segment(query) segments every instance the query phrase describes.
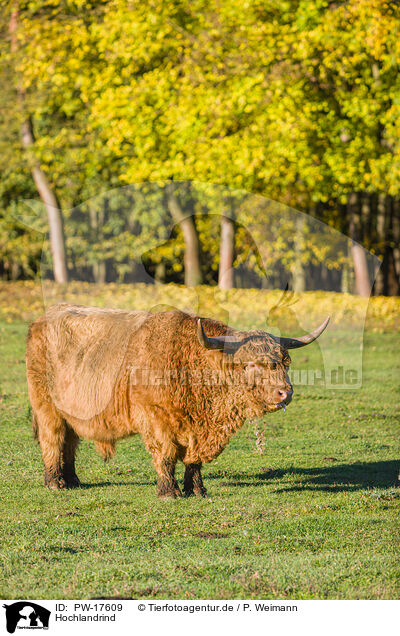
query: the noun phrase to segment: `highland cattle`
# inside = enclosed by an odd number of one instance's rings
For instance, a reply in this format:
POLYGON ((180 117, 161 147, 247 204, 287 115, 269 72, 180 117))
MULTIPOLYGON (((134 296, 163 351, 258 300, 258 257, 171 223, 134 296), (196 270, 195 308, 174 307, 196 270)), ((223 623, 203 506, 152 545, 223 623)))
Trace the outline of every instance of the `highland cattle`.
POLYGON ((286 407, 292 399, 293 390, 288 375, 290 361, 289 350, 304 346, 318 338, 327 325, 329 317, 314 332, 298 338, 277 337, 260 330, 242 331, 230 328, 218 321, 178 311, 155 313, 103 309, 62 304, 51 308, 30 326, 27 342, 26 362, 29 396, 32 407, 34 433, 40 444, 44 466, 44 485, 53 489, 78 487, 80 483, 75 470, 75 456, 80 438, 94 441, 97 449, 106 460, 114 455, 116 441, 134 434, 140 434, 147 450, 151 453, 158 477, 157 492, 160 497, 177 497, 182 493, 175 478, 175 465, 180 460, 185 466, 183 491, 185 495, 207 495, 201 476, 201 465, 216 458, 248 418, 257 418, 286 407))

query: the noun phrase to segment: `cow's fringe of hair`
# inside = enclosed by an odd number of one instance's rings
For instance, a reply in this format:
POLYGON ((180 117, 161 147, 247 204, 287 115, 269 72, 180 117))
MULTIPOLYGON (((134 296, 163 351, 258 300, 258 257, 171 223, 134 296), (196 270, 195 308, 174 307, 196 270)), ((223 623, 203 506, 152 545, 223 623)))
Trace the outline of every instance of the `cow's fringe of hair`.
POLYGON ((101 455, 105 462, 109 461, 115 454, 115 443, 113 442, 99 442, 95 441, 95 447, 98 453, 101 455))
POLYGON ((38 430, 38 422, 35 414, 33 411, 32 416, 32 426, 33 436, 36 441, 39 441, 38 430))
POLYGON ((256 448, 257 452, 261 455, 262 454, 264 449, 266 436, 265 435, 265 429, 260 427, 260 423, 259 421, 255 421, 254 426, 254 431, 256 438, 255 445, 256 443, 256 448))

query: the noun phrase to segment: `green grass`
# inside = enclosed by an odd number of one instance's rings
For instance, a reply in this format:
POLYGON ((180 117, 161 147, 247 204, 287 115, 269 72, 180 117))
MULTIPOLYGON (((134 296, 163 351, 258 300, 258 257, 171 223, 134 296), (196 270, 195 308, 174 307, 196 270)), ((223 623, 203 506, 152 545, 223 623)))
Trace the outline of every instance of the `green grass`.
MULTIPOLYGON (((210 499, 159 501, 155 495, 155 474, 139 437, 120 442, 115 460, 105 466, 88 441, 81 444, 76 470, 86 488, 73 491, 50 492, 43 487, 39 446, 32 440, 24 361, 26 323, 0 324, 0 475, 1 481, 0 550, 3 573, 0 579, 1 598, 73 598, 112 597, 155 598, 299 598, 398 599, 400 588, 399 510, 400 492, 398 485, 400 439, 399 406, 400 347, 397 334, 365 334, 363 388, 353 391, 328 390, 320 386, 296 387, 293 403, 286 411, 266 416, 266 446, 262 457, 256 453, 252 426, 246 425, 233 439, 222 455, 203 469, 210 499)), ((320 361, 317 344, 293 353, 293 367, 316 368, 320 361)), ((350 344, 343 338, 340 353, 341 360, 351 355, 350 344)))

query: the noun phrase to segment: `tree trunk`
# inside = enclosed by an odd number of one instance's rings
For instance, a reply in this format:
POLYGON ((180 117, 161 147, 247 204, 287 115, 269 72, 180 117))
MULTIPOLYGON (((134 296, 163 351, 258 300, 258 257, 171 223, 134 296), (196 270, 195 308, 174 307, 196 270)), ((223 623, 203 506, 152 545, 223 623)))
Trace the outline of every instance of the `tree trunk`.
POLYGON ((20 275, 21 269, 18 263, 14 262, 11 263, 10 272, 10 276, 12 281, 16 281, 20 275))
POLYGON ((363 233, 366 238, 370 239, 372 232, 372 223, 371 200, 371 195, 367 193, 363 193, 361 196, 361 224, 363 229, 363 233))
POLYGON ((93 274, 94 279, 96 284, 104 284, 106 281, 106 263, 103 261, 97 261, 97 262, 93 264, 92 268, 93 274))
POLYGON ((347 263, 346 262, 343 266, 341 280, 341 292, 344 293, 349 293, 350 286, 349 283, 349 267, 347 263))
MULTIPOLYGON (((92 232, 92 239, 93 243, 98 243, 103 240, 104 212, 104 208, 108 204, 105 201, 103 208, 98 211, 95 203, 94 205, 88 204, 90 224, 92 232)), ((95 283, 99 284, 103 284, 106 282, 107 268, 106 261, 99 256, 92 266, 92 270, 95 283)), ((90 250, 93 246, 89 246, 90 250)))
POLYGON ((234 240, 235 234, 234 221, 223 213, 221 217, 221 227, 220 250, 220 258, 218 278, 218 284, 220 289, 231 289, 234 285, 234 272, 233 268, 234 254, 234 240))
POLYGON ((400 289, 400 278, 398 272, 398 262, 396 262, 396 252, 398 253, 399 242, 395 237, 397 228, 396 227, 396 214, 399 210, 396 210, 395 200, 391 197, 386 197, 386 220, 385 235, 386 239, 385 250, 385 258, 387 262, 387 274, 385 284, 385 294, 392 296, 398 296, 400 289))
POLYGON ((393 250, 393 254, 395 270, 397 275, 397 278, 400 282, 400 200, 397 198, 393 200, 392 223, 393 242, 394 244, 393 250))
POLYGON ((382 263, 379 269, 377 270, 374 288, 375 295, 381 295, 385 294, 385 289, 386 285, 385 280, 386 279, 387 259, 385 253, 385 244, 386 240, 385 231, 385 220, 386 214, 385 195, 380 194, 377 199, 376 222, 376 229, 378 241, 378 252, 382 260, 382 263))
MULTIPOLYGON (((45 206, 48 216, 50 241, 52 256, 54 277, 57 283, 65 283, 68 281, 62 216, 59 204, 55 193, 52 189, 48 180, 45 174, 41 169, 38 161, 34 160, 31 164, 31 172, 39 194, 45 206)), ((15 55, 17 51, 17 40, 18 8, 17 3, 14 3, 9 26, 11 41, 11 52, 15 55)), ((21 126, 22 144, 25 149, 30 148, 34 143, 34 138, 31 119, 27 117, 21 126)), ((19 81, 18 81, 17 90, 18 102, 22 112, 24 106, 25 98, 24 92, 19 81)))
POLYGON ((185 244, 184 263, 184 269, 185 285, 190 287, 202 284, 202 276, 200 262, 200 247, 196 225, 192 216, 186 216, 181 207, 171 187, 167 189, 167 196, 168 206, 172 217, 175 222, 180 225, 183 235, 185 244))
POLYGON ((304 292, 306 287, 304 264, 302 260, 303 256, 304 244, 305 216, 299 213, 296 217, 295 222, 295 236, 294 241, 295 261, 292 267, 292 283, 294 292, 299 293, 304 292))
POLYGON ((356 292, 363 297, 369 297, 371 292, 371 287, 369 277, 366 257, 364 248, 357 242, 361 240, 361 229, 359 203, 358 197, 356 193, 350 194, 347 206, 349 218, 350 236, 352 243, 352 248, 351 248, 354 267, 354 271, 356 283, 356 292))
POLYGON ((163 262, 159 262, 155 267, 154 276, 154 280, 159 283, 163 284, 165 282, 166 274, 166 270, 165 263, 163 262))

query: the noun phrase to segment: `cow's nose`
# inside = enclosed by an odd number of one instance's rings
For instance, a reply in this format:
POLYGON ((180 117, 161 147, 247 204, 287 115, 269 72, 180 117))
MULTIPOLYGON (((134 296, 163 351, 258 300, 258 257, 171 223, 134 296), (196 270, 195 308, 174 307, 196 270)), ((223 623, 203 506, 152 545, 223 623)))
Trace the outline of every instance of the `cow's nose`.
POLYGON ((282 389, 277 389, 276 392, 276 398, 278 403, 280 403, 284 401, 287 397, 287 395, 288 395, 286 391, 282 389))

